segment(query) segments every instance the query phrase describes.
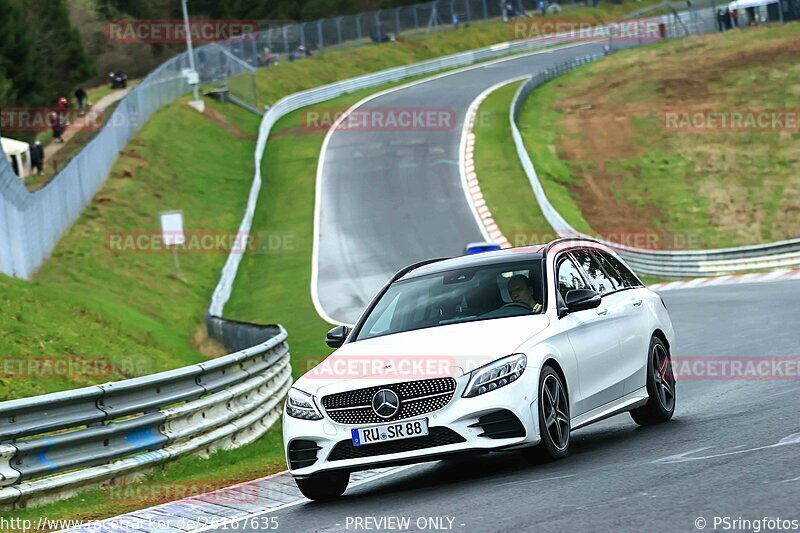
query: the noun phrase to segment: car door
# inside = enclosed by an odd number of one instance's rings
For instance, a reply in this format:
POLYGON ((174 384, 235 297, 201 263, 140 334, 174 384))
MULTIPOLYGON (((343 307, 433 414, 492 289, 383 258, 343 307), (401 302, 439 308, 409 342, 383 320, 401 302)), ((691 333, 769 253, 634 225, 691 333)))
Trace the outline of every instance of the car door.
POLYGON ((625 377, 624 394, 628 394, 646 386, 646 378, 647 358, 650 341, 650 321, 645 303, 646 291, 636 276, 618 259, 608 252, 598 250, 594 252, 604 269, 615 282, 625 288, 619 291, 616 296, 623 308, 622 312, 624 316, 623 326, 618 329, 619 334, 621 358, 620 362, 625 377))
MULTIPOLYGON (((614 367, 619 358, 619 343, 617 334, 608 315, 608 308, 602 301, 600 307, 568 314, 559 320, 564 320, 567 335, 576 357, 577 362, 580 397, 574 403, 572 416, 578 416, 622 396, 623 385, 618 381, 618 376, 607 370, 614 367)), ((568 290, 592 288, 590 279, 574 261, 568 253, 556 259, 556 292, 561 306, 568 290)))

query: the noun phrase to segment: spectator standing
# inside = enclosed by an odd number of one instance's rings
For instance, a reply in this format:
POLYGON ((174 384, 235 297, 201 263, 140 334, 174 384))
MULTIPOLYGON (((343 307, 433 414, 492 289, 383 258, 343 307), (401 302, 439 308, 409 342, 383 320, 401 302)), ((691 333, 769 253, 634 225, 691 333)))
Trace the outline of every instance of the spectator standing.
POLYGON ((539 7, 541 11, 541 16, 546 16, 546 1, 544 0, 540 0, 539 3, 539 7))
POLYGON ((36 140, 33 146, 30 151, 31 162, 31 166, 35 174, 39 175, 43 172, 44 162, 44 151, 39 140, 36 140))
POLYGON ((63 97, 58 100, 58 106, 57 110, 50 113, 51 124, 54 140, 64 144, 63 134, 67 125, 67 107, 68 103, 66 98, 63 97))
POLYGON ((85 90, 80 86, 74 93, 80 114, 83 115, 84 113, 84 106, 88 99, 88 95, 85 90))
POLYGON ((458 14, 454 12, 452 16, 452 19, 453 27, 456 30, 460 29, 459 28, 459 19, 458 14))

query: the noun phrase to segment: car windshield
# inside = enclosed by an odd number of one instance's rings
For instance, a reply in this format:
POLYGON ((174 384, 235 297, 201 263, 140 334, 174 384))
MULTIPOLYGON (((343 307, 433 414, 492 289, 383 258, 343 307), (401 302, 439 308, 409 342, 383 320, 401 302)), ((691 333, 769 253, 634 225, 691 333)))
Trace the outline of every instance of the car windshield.
POLYGON ((543 293, 541 258, 524 263, 498 264, 447 271, 396 282, 390 286, 367 317, 357 336, 357 340, 361 340, 401 332, 449 324, 540 313, 543 293))

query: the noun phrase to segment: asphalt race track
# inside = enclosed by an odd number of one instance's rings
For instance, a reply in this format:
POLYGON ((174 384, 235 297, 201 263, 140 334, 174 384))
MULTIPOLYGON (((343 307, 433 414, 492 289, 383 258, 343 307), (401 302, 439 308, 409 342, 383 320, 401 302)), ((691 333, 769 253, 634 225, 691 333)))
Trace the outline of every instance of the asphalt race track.
MULTIPOLYGON (((402 529, 441 531, 684 531, 713 530, 716 519, 800 518, 784 514, 798 508, 800 485, 800 383, 796 379, 679 379, 677 410, 671 423, 641 429, 625 414, 574 432, 571 456, 555 463, 527 465, 518 453, 510 452, 416 465, 351 489, 335 502, 306 502, 269 513, 283 531, 390 531, 402 529)), ((419 259, 460 254, 466 242, 484 240, 464 195, 458 164, 463 118, 471 102, 487 88, 499 82, 552 66, 578 55, 602 52, 602 44, 593 43, 496 63, 425 82, 369 100, 361 109, 454 108, 458 123, 446 131, 334 131, 322 156, 318 257, 318 299, 325 312, 337 321, 352 323, 375 292, 396 270, 419 259)), ((800 314, 795 312, 800 294, 800 281, 682 289, 663 293, 678 334, 673 356, 701 361, 710 355, 755 358, 796 356, 800 337, 800 314)), ((247 531, 257 531, 245 521, 227 527, 247 531)))
MULTIPOLYGON (((410 517, 410 530, 438 530, 430 527, 418 528, 429 517, 453 517, 452 525, 441 530, 476 532, 505 531, 698 531, 694 521, 702 517, 711 531, 714 517, 800 519, 800 409, 800 382, 795 379, 679 380, 677 388, 677 407, 673 421, 656 427, 638 428, 626 413, 573 432, 572 455, 558 462, 529 467, 517 453, 509 452, 417 465, 350 490, 336 502, 308 502, 274 512, 281 531, 357 531, 355 517, 410 517)), ((676 357, 732 356, 751 357, 797 356, 800 337, 800 313, 795 312, 800 294, 800 281, 686 289, 663 293, 678 334, 672 354, 676 357)), ((393 530, 385 523, 370 522, 374 530, 393 530)))
POLYGON ((462 254, 466 243, 485 240, 465 196, 458 164, 463 122, 469 105, 484 90, 502 81, 535 73, 582 55, 603 53, 603 44, 595 41, 486 65, 428 81, 374 98, 360 107, 358 111, 428 109, 453 111, 455 124, 446 130, 372 131, 338 128, 330 137, 321 161, 320 208, 317 266, 319 303, 327 315, 337 321, 352 324, 376 292, 401 268, 418 260, 462 254))

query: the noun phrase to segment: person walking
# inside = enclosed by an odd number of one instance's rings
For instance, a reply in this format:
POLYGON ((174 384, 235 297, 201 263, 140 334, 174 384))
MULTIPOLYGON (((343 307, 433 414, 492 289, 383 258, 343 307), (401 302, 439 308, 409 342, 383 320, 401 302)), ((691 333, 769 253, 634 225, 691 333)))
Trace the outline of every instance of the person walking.
POLYGON ((37 139, 34 144, 30 151, 31 166, 37 176, 43 172, 45 154, 40 141, 37 139))
POLYGON ((80 114, 83 115, 84 113, 84 106, 86 102, 87 104, 88 99, 88 95, 85 90, 81 87, 79 87, 74 94, 78 107, 80 114))

